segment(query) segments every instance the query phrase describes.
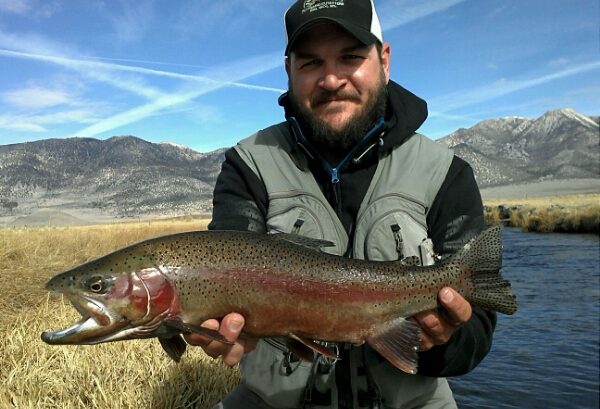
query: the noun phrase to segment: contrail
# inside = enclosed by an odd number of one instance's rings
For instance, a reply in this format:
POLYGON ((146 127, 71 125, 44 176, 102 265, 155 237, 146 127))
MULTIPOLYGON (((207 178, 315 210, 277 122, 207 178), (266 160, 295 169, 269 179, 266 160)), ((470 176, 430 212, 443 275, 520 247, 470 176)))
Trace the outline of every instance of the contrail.
POLYGON ((275 92, 279 94, 286 91, 283 89, 230 81, 219 81, 200 75, 184 74, 133 66, 118 64, 101 62, 57 56, 38 54, 4 49, 0 49, 0 55, 19 58, 39 60, 52 63, 66 67, 75 69, 86 68, 93 68, 114 71, 119 71, 173 78, 221 86, 221 87, 228 86, 255 90, 275 92))
POLYGON ((77 132, 72 136, 94 136, 106 131, 141 120, 171 106, 182 104, 232 83, 239 84, 240 80, 271 70, 281 64, 281 53, 277 52, 266 56, 258 56, 245 60, 233 62, 227 65, 214 68, 210 73, 215 78, 229 78, 231 81, 210 80, 197 82, 193 87, 187 87, 185 91, 171 94, 166 94, 148 103, 102 120, 77 132))
POLYGON ((590 71, 600 69, 600 61, 596 61, 568 68, 552 73, 535 78, 523 80, 502 80, 480 87, 474 89, 454 92, 449 94, 429 99, 429 104, 438 114, 445 113, 464 107, 473 105, 513 93, 525 89, 567 77, 590 71))

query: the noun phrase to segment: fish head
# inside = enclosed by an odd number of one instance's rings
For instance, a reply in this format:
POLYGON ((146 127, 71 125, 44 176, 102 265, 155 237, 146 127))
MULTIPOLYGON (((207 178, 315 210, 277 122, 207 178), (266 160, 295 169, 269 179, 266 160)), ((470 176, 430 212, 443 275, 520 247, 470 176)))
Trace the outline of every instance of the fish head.
POLYGON ((155 265, 150 257, 128 251, 122 251, 113 253, 59 274, 48 281, 46 287, 49 291, 63 294, 69 300, 82 316, 81 320, 67 328, 58 331, 42 333, 42 340, 50 344, 93 344, 124 339, 151 337, 160 326, 161 318, 178 314, 179 303, 175 287, 161 271, 160 267, 155 265))

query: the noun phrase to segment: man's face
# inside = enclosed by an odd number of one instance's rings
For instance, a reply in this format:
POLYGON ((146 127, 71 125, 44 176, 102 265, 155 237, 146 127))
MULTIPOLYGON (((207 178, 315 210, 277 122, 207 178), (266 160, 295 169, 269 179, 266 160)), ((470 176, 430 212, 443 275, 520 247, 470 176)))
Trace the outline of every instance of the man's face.
POLYGON ((375 45, 366 46, 334 24, 323 23, 315 26, 302 35, 295 44, 286 63, 286 68, 289 77, 290 97, 297 110, 306 117, 313 127, 320 124, 327 128, 329 134, 338 134, 339 137, 357 121, 369 114, 366 110, 373 110, 373 105, 380 103, 389 77, 389 65, 390 49, 388 44, 384 44, 380 56, 375 45))

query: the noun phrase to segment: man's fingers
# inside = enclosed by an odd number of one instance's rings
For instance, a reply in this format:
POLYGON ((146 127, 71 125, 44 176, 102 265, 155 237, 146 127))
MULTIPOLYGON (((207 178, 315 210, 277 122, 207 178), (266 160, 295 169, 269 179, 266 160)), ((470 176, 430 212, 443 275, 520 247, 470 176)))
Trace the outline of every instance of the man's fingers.
POLYGON ((230 313, 223 318, 220 326, 219 331, 227 340, 232 341, 236 341, 239 336, 244 325, 245 321, 243 316, 237 313, 230 313))
POLYGON ((464 299, 461 295, 451 288, 445 286, 439 293, 439 298, 444 310, 442 316, 446 323, 454 327, 458 327, 467 322, 471 318, 472 312, 472 308, 469 302, 464 299))
POLYGON ((206 336, 198 334, 184 334, 184 337, 188 343, 202 347, 207 355, 213 358, 222 356, 225 363, 232 366, 236 364, 243 354, 245 349, 243 344, 236 342, 240 334, 244 324, 244 317, 236 313, 231 313, 224 317, 221 322, 213 319, 205 321, 201 326, 207 328, 219 331, 226 339, 236 343, 232 346, 212 339, 206 336))
MULTIPOLYGON (((204 348, 214 341, 209 337, 196 333, 186 333, 182 335, 188 344, 192 345, 197 346, 204 348)), ((218 331, 220 326, 219 321, 215 320, 216 319, 212 319, 206 321, 199 326, 206 328, 218 331)))
POLYGON ((472 309, 470 303, 454 290, 448 287, 441 289, 438 295, 442 308, 437 310, 431 310, 422 312, 414 316, 415 320, 422 328, 420 350, 425 351, 430 349, 436 345, 441 345, 447 343, 458 328, 470 319, 472 313, 472 309))

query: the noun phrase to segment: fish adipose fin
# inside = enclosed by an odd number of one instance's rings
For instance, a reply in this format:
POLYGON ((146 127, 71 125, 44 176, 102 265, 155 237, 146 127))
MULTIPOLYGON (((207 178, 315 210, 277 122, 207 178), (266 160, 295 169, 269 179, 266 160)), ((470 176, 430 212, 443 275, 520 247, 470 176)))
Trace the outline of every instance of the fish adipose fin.
POLYGON ((175 362, 179 363, 182 356, 185 353, 187 345, 183 339, 180 335, 177 335, 172 337, 159 337, 158 339, 161 345, 169 357, 173 359, 175 362))
POLYGON ((473 285, 473 289, 467 297, 468 301, 483 308, 506 314, 514 314, 517 310, 516 298, 508 281, 502 278, 499 272, 502 262, 501 226, 495 226, 484 231, 467 244, 450 261, 466 267, 471 271, 471 278, 473 285))
POLYGON ((417 353, 420 342, 420 327, 414 322, 400 317, 376 327, 375 332, 366 339, 367 343, 375 350, 395 366, 406 373, 417 374, 417 362, 418 358, 417 353))
POLYGON ((309 339, 290 333, 289 336, 290 339, 287 343, 288 349, 300 358, 311 363, 314 360, 313 351, 332 359, 339 359, 338 355, 330 349, 309 339))

